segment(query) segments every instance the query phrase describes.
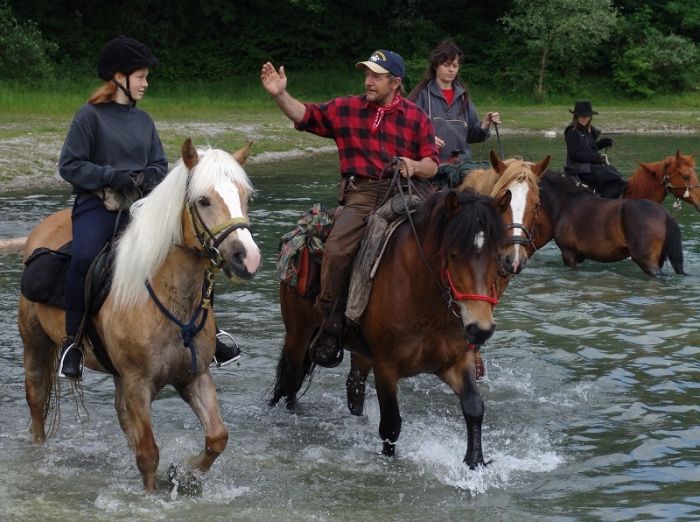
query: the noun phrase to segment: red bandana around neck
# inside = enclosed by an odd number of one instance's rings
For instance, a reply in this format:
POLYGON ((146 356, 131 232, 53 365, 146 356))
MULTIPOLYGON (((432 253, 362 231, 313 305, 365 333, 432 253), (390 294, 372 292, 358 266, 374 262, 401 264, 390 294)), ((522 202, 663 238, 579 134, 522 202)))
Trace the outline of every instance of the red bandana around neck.
POLYGON ((397 92, 393 100, 388 106, 378 107, 377 113, 373 122, 371 128, 372 133, 375 133, 378 129, 385 113, 392 111, 398 105, 401 100, 401 95, 397 92))

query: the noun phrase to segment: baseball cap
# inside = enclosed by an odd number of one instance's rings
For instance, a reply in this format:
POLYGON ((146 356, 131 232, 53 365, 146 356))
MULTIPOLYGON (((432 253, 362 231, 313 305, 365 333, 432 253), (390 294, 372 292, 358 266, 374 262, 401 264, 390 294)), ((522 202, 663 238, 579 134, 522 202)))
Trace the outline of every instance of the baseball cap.
POLYGON ((400 55, 392 51, 380 49, 374 52, 367 61, 361 61, 356 64, 356 68, 366 67, 376 73, 384 74, 386 73, 390 73, 402 79, 405 77, 405 68, 403 59, 400 55))

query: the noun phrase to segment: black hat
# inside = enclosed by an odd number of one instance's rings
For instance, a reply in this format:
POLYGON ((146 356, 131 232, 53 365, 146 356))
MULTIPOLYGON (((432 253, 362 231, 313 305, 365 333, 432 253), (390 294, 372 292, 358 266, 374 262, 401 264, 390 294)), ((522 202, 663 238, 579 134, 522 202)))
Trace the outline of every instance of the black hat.
POLYGON ((600 114, 597 112, 592 110, 592 107, 590 101, 577 101, 575 104, 574 111, 570 110, 571 113, 578 116, 588 116, 600 114))
POLYGON ((156 67, 159 62, 147 47, 140 42, 132 38, 121 35, 106 44, 101 51, 98 61, 97 68, 98 77, 106 81, 111 79, 115 72, 120 72, 128 74, 138 69, 156 67))

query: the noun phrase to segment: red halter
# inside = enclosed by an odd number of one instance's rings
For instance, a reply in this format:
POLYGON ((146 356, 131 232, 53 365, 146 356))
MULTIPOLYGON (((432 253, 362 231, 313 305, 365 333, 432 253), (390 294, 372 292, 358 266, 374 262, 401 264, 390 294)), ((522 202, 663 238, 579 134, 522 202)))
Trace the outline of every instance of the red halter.
POLYGON ((455 286, 448 269, 446 263, 443 263, 441 269, 441 277, 444 283, 446 282, 452 297, 455 301, 472 300, 478 300, 490 302, 494 307, 499 301, 496 295, 495 283, 493 290, 493 295, 489 296, 480 294, 461 293, 455 286))

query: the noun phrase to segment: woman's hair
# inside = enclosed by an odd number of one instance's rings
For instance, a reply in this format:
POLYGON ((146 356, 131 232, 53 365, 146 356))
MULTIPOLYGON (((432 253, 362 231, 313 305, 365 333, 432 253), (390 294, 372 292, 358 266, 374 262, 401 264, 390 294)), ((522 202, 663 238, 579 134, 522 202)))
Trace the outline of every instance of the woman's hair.
MULTIPOLYGON (((451 38, 447 38, 438 44, 430 53, 428 66, 422 79, 410 93, 408 99, 415 101, 421 91, 425 89, 431 81, 435 80, 436 76, 436 68, 440 65, 457 59, 461 67, 464 61, 464 54, 451 38)), ((466 111, 468 106, 469 92, 466 86, 456 77, 453 83, 464 88, 465 92, 462 102, 462 110, 466 111)))
MULTIPOLYGON (((568 127, 570 127, 574 129, 579 125, 578 119, 579 115, 573 114, 572 120, 568 127)), ((591 126, 592 122, 592 116, 591 118, 586 126, 585 126, 588 131, 590 131, 591 126)))
POLYGON ((88 100, 88 103, 95 105, 112 102, 114 99, 117 89, 117 85, 112 81, 110 80, 105 82, 95 91, 93 93, 88 100))

